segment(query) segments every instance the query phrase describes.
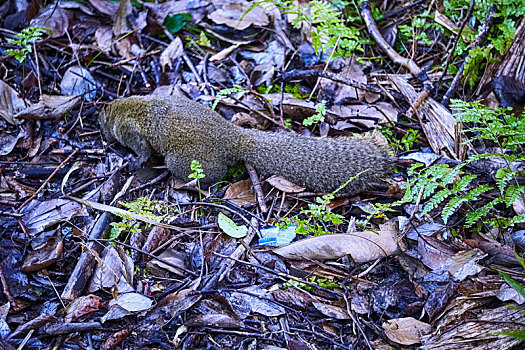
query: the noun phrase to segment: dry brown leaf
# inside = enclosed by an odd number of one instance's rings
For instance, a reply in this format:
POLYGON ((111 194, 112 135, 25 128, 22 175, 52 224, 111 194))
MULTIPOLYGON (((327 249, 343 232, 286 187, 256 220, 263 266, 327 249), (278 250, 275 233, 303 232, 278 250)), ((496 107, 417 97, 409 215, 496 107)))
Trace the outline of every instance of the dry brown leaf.
POLYGON ((76 107, 80 104, 81 98, 80 96, 72 96, 50 95, 43 94, 39 102, 23 110, 16 115, 16 118, 23 119, 39 120, 50 119, 54 119, 62 117, 68 112, 76 107))
POLYGON ((52 31, 53 34, 51 36, 56 38, 64 35, 66 31, 69 27, 70 16, 72 15, 71 12, 63 8, 62 3, 57 6, 48 6, 43 8, 37 17, 33 18, 30 23, 30 27, 40 27, 47 28, 52 31))
POLYGON ((251 180, 244 180, 233 183, 231 186, 229 186, 223 198, 231 201, 236 204, 241 206, 246 204, 255 202, 255 196, 254 192, 252 188, 253 185, 251 180))
POLYGON ((343 308, 323 303, 319 302, 313 302, 313 306, 320 312, 324 315, 328 317, 333 318, 340 320, 344 320, 351 319, 350 315, 348 314, 347 310, 343 309, 343 308))
POLYGON ((94 35, 95 39, 95 42, 99 50, 104 51, 111 49, 113 46, 113 30, 111 27, 107 26, 102 26, 98 28, 97 29, 94 35))
POLYGON ((61 254, 63 249, 63 240, 57 237, 52 237, 40 247, 31 251, 25 258, 22 266, 20 270, 24 272, 32 272, 41 270, 49 266, 54 263, 61 254))
POLYGON ((408 317, 404 318, 392 319, 383 323, 382 326, 388 338, 396 343, 404 345, 420 344, 420 335, 428 334, 432 331, 432 327, 430 324, 417 320, 412 317, 408 317))
POLYGON ((113 17, 116 13, 118 9, 118 4, 114 2, 106 0, 89 0, 89 3, 97 10, 102 13, 110 16, 113 17))
POLYGON ((114 38, 119 39, 115 42, 115 46, 120 55, 126 58, 132 58, 133 56, 131 53, 131 40, 130 36, 122 37, 126 35, 131 32, 132 29, 129 27, 127 17, 132 14, 132 5, 130 0, 121 0, 119 6, 119 7, 115 15, 113 25, 113 32, 114 38))
POLYGON ((184 47, 180 37, 176 37, 169 45, 160 55, 160 63, 163 71, 165 71, 165 66, 168 65, 171 69, 172 63, 176 61, 180 57, 181 57, 184 51, 184 47))
POLYGON ((93 292, 105 288, 112 288, 116 286, 118 281, 122 278, 131 285, 133 284, 134 262, 131 259, 120 246, 116 246, 108 245, 101 254, 101 263, 97 266, 88 289, 89 292, 93 292))
POLYGON ((379 102, 372 105, 335 105, 330 108, 330 111, 338 115, 342 120, 338 121, 336 125, 332 128, 339 130, 343 130, 349 128, 354 128, 357 126, 367 128, 372 128, 379 124, 394 122, 398 119, 398 111, 388 103, 384 102, 379 102))
POLYGON ((225 24, 225 25, 235 29, 242 30, 247 28, 251 25, 265 26, 269 24, 269 19, 262 7, 257 6, 248 11, 249 7, 254 3, 239 1, 238 2, 224 3, 222 7, 208 15, 209 18, 217 24, 225 24))
POLYGON ((229 47, 225 49, 224 49, 210 57, 209 61, 212 62, 222 61, 224 59, 232 52, 236 49, 242 44, 238 43, 233 45, 232 45, 229 47))
POLYGON ((368 231, 360 232, 353 234, 329 234, 308 238, 274 249, 273 252, 285 258, 299 260, 303 259, 322 260, 332 260, 340 258, 349 254, 356 263, 362 263, 378 259, 383 257, 395 255, 399 250, 398 243, 399 232, 395 224, 392 220, 382 225, 379 233, 368 231))
POLYGON ((26 108, 26 104, 22 98, 18 97, 18 93, 7 84, 0 80, 0 117, 4 118, 8 122, 16 125, 21 123, 22 121, 15 119, 14 116, 17 113, 26 108))
POLYGON ((188 13, 192 15, 192 22, 199 23, 204 17, 206 12, 206 8, 210 5, 211 1, 207 0, 180 0, 176 1, 168 1, 161 3, 156 3, 144 2, 144 7, 148 8, 149 16, 148 20, 153 21, 160 25, 162 25, 166 17, 184 13, 188 13))
POLYGON ((78 319, 84 315, 98 310, 100 305, 101 297, 91 294, 84 296, 82 296, 76 299, 70 304, 66 310, 66 314, 63 320, 67 323, 71 322, 78 319))
MULTIPOLYGON (((321 78, 319 82, 320 88, 323 90, 329 90, 334 91, 333 101, 336 106, 349 99, 362 100, 365 94, 363 90, 357 89, 346 84, 339 83, 329 79, 321 78)), ((341 67, 338 73, 341 77, 349 79, 363 84, 367 84, 367 78, 363 71, 362 65, 352 58, 349 59, 345 58, 337 58, 337 65, 341 67)))
POLYGON ((280 176, 274 175, 267 179, 266 182, 267 182, 271 185, 279 190, 284 192, 287 193, 296 193, 303 192, 306 188, 295 184, 280 176))

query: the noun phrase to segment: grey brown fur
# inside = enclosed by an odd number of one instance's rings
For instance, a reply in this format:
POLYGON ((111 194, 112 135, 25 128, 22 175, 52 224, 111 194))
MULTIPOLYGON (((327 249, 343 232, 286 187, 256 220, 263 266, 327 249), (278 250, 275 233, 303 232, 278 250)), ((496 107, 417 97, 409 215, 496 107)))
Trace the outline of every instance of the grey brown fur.
POLYGON ((219 181, 225 174, 228 166, 240 161, 252 163, 262 175, 279 175, 312 191, 321 192, 331 192, 360 172, 369 169, 346 187, 342 192, 352 194, 363 190, 380 181, 392 170, 394 160, 385 148, 372 141, 356 138, 319 138, 296 135, 282 132, 275 133, 241 128, 229 122, 216 112, 190 99, 178 97, 134 96, 113 101, 109 103, 99 116, 103 135, 110 141, 116 140, 130 148, 139 156, 138 162, 143 164, 152 154, 157 153, 165 157, 167 166, 174 176, 184 179, 191 173, 190 164, 192 160, 199 160, 206 176, 200 183, 204 186, 209 186, 219 181))

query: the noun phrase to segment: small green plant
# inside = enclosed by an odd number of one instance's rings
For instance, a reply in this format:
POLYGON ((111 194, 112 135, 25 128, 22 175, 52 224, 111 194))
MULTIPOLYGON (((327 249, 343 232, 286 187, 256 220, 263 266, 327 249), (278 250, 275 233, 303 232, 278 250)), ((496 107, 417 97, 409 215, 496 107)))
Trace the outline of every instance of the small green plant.
POLYGON ((226 174, 223 178, 224 181, 232 182, 238 179, 243 175, 247 173, 246 167, 245 167, 244 163, 240 162, 238 162, 231 166, 228 166, 228 169, 226 174))
POLYGON ((400 40, 405 42, 409 39, 412 39, 416 41, 420 41, 426 44, 430 44, 433 42, 430 38, 426 31, 431 28, 436 26, 432 14, 431 16, 427 10, 420 15, 413 18, 411 25, 399 25, 398 27, 400 40))
MULTIPOLYGON (((309 282, 317 284, 319 287, 332 290, 337 288, 341 288, 340 284, 331 280, 324 278, 320 278, 315 276, 311 276, 306 279, 309 282)), ((298 288, 302 289, 308 292, 313 292, 316 288, 310 285, 294 280, 290 280, 284 284, 279 288, 285 290, 294 286, 298 288)))
MULTIPOLYGON (((299 99, 305 99, 309 97, 309 93, 301 91, 301 84, 297 83, 289 83, 284 85, 284 91, 290 94, 299 99)), ((271 84, 267 86, 262 84, 256 87, 257 92, 262 94, 279 93, 281 92, 281 88, 280 84, 271 84)))
MULTIPOLYGON (((496 51, 501 55, 509 48, 515 36, 515 30, 517 21, 525 15, 525 3, 521 0, 496 0, 492 1, 476 1, 472 17, 468 19, 471 26, 482 26, 492 5, 496 5, 498 10, 494 13, 495 23, 491 27, 488 38, 489 44, 482 47, 474 48, 469 47, 474 40, 477 34, 465 28, 456 48, 455 55, 459 56, 468 51, 469 57, 466 63, 464 76, 471 89, 472 89, 481 70, 488 64, 495 61, 496 51)), ((445 0, 442 2, 444 7, 443 14, 459 24, 466 11, 458 11, 458 9, 468 9, 470 5, 471 0, 445 0)), ((448 32, 443 28, 440 30, 448 32)), ((452 69, 451 73, 456 73, 452 69)))
POLYGON ((407 152, 414 148, 414 146, 418 141, 420 137, 419 131, 414 129, 408 128, 406 134, 402 136, 401 140, 395 138, 392 129, 388 128, 383 128, 381 131, 389 141, 391 145, 392 145, 396 148, 407 152))
POLYGON ((333 213, 328 206, 331 200, 335 198, 335 194, 345 187, 363 173, 369 170, 365 170, 350 179, 344 184, 331 193, 316 198, 316 203, 312 203, 308 204, 308 209, 301 209, 300 214, 302 216, 306 216, 306 218, 302 219, 297 215, 290 217, 281 218, 282 223, 278 226, 285 228, 291 225, 297 225, 296 233, 301 234, 310 234, 319 235, 331 233, 326 229, 326 224, 342 224, 344 217, 339 214, 333 213))
POLYGON ((41 39, 44 33, 53 34, 53 32, 47 28, 39 27, 27 27, 20 32, 15 35, 20 39, 6 39, 7 41, 20 47, 19 49, 9 49, 5 50, 7 54, 12 55, 21 63, 23 62, 32 51, 32 44, 36 41, 41 39))
POLYGON ((192 160, 191 164, 190 165, 190 169, 194 172, 187 176, 191 179, 196 179, 199 192, 199 200, 202 200, 202 196, 200 183, 200 179, 204 178, 206 176, 203 171, 202 166, 197 160, 192 160))
MULTIPOLYGON (((155 201, 144 197, 140 197, 135 200, 130 202, 126 202, 120 201, 119 204, 126 208, 129 211, 143 216, 159 223, 167 215, 159 215, 160 212, 170 213, 165 204, 159 201, 155 201)), ((109 239, 117 239, 123 231, 132 234, 141 233, 140 222, 127 215, 116 212, 115 214, 123 219, 119 222, 113 222, 110 224, 112 227, 109 235, 109 239)))
POLYGON ((209 39, 204 31, 201 31, 200 36, 199 34, 199 39, 197 40, 197 44, 201 45, 199 46, 204 46, 211 47, 211 43, 209 39))
POLYGON ((192 19, 192 15, 188 13, 180 13, 174 15, 166 16, 163 23, 166 28, 171 34, 175 34, 180 31, 183 27, 187 25, 190 20, 192 19))
POLYGON ((322 102, 316 105, 316 113, 313 115, 303 120, 303 125, 305 126, 309 126, 314 125, 313 130, 312 128, 313 131, 319 122, 324 122, 326 113, 326 102, 324 99, 322 102))
POLYGON ((235 85, 231 88, 229 88, 223 89, 218 92, 212 105, 212 109, 215 110, 216 107, 223 97, 238 93, 245 93, 245 89, 239 85, 235 85))

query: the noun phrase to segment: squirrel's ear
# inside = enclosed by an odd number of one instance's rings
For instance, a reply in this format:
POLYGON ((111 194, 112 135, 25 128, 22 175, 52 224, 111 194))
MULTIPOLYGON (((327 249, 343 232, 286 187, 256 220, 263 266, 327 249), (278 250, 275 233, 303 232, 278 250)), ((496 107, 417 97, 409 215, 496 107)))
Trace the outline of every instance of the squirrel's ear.
POLYGON ((100 117, 103 117, 105 121, 106 120, 107 120, 110 115, 111 110, 111 106, 110 103, 108 103, 104 105, 102 111, 100 113, 100 117))

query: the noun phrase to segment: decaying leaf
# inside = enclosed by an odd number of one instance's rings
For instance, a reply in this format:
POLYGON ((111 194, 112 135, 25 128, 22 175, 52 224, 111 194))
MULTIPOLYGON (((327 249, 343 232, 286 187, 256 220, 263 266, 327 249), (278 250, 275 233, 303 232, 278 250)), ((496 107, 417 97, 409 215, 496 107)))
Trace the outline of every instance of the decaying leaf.
POLYGON ((26 108, 26 104, 24 100, 18 96, 17 92, 4 82, 0 80, 0 117, 4 118, 8 122, 12 124, 20 124, 22 121, 14 119, 14 115, 26 108))
POLYGON ((25 258, 22 266, 20 271, 27 272, 32 272, 40 270, 45 268, 53 264, 62 253, 63 247, 63 240, 58 237, 52 237, 40 247, 31 251, 25 258))
POLYGON ((269 20, 263 8, 259 6, 255 6, 249 11, 247 11, 252 4, 254 3, 242 1, 234 1, 230 2, 225 2, 222 7, 211 13, 208 17, 216 23, 219 24, 224 24, 232 28, 240 30, 246 29, 251 25, 265 26, 269 24, 269 20))
POLYGON ((91 294, 79 297, 72 302, 66 310, 66 314, 63 320, 67 323, 74 321, 87 314, 98 310, 100 305, 101 297, 91 294))
POLYGON ((141 294, 134 292, 128 292, 130 293, 119 294, 117 298, 110 301, 108 313, 101 319, 103 323, 109 320, 119 319, 133 313, 140 312, 146 310, 150 308, 153 302, 151 299, 141 294))
POLYGON ((176 37, 169 45, 160 55, 160 62, 163 72, 165 69, 166 64, 171 68, 173 63, 183 54, 184 48, 183 44, 180 37, 176 37))
MULTIPOLYGON (((116 286, 117 282, 121 280, 129 285, 133 285, 134 264, 131 259, 120 246, 107 245, 101 253, 101 264, 97 266, 88 289, 91 293, 99 289, 112 288, 116 286)), ((123 291, 124 286, 119 286, 119 291, 123 291)))
POLYGON ((399 252, 398 241, 398 231, 395 226, 395 222, 390 221, 381 226, 381 231, 377 233, 370 231, 359 232, 354 234, 330 234, 307 238, 273 250, 277 254, 289 259, 295 259, 300 260, 305 258, 316 260, 331 260, 340 258, 349 254, 356 263, 362 263, 384 257, 394 255, 399 252))
POLYGON ((255 202, 255 194, 252 187, 253 187, 251 180, 242 180, 236 182, 229 186, 224 195, 222 199, 229 200, 236 204, 241 206, 250 203, 255 202))
POLYGON ((411 317, 404 318, 392 319, 385 322, 382 325, 386 335, 391 340, 399 344, 406 345, 411 345, 420 343, 420 336, 430 333, 433 327, 428 323, 422 322, 411 317))
POLYGON ((71 96, 49 95, 43 94, 39 102, 19 112, 15 117, 22 119, 33 119, 37 120, 46 119, 54 119, 62 117, 68 112, 75 108, 80 104, 81 98, 80 96, 71 96))
POLYGON ((327 304, 326 303, 314 302, 313 305, 317 310, 323 314, 328 317, 342 320, 346 320, 351 319, 350 315, 348 314, 347 310, 343 309, 343 308, 327 304))
POLYGON ((61 222, 67 221, 76 216, 86 216, 87 212, 83 206, 70 200, 62 199, 52 199, 40 203, 33 207, 31 209, 22 219, 30 234, 35 234, 43 231, 47 228, 61 222))
POLYGON ((306 188, 297 185, 280 176, 274 175, 269 178, 265 181, 267 182, 271 185, 279 190, 284 192, 287 193, 296 193, 303 192, 306 188))

